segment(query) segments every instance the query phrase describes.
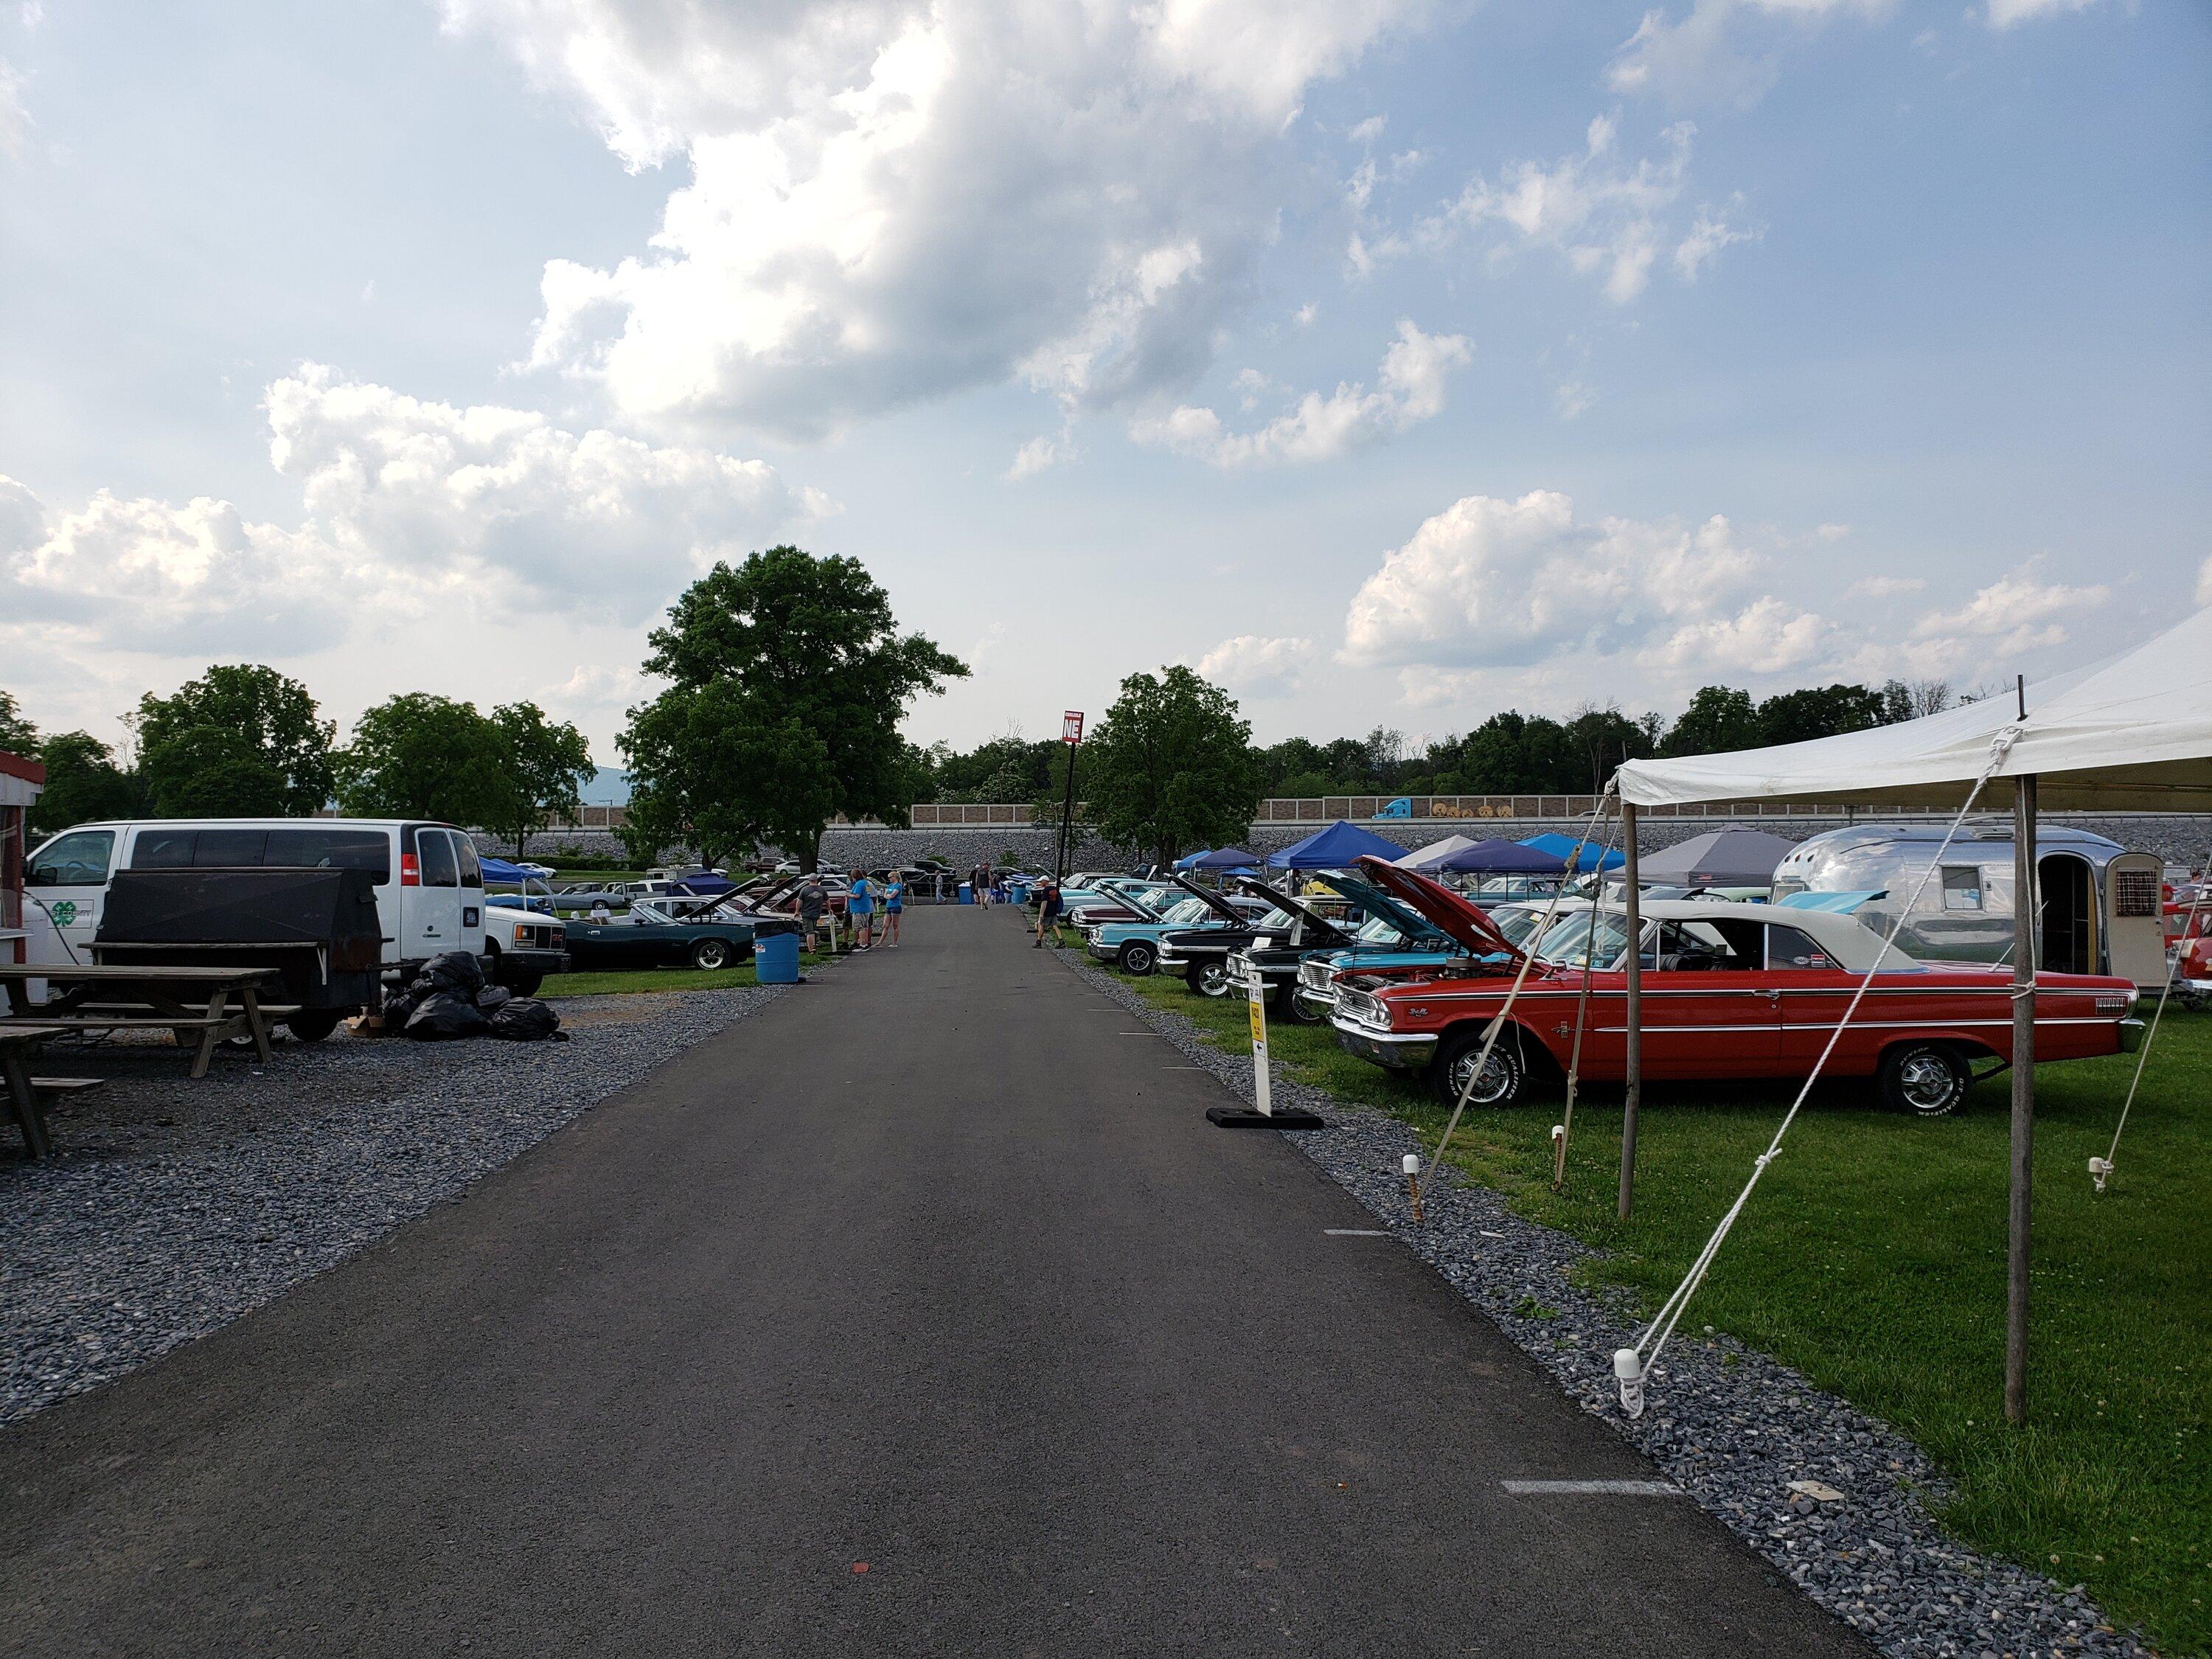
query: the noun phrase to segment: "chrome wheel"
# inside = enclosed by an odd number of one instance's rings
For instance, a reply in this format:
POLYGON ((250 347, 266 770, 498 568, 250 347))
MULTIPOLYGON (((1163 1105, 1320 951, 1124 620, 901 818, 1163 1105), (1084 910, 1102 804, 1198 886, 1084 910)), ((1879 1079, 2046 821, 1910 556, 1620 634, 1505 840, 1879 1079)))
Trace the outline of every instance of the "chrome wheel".
POLYGON ((1526 1078, 1525 1065, 1515 1042, 1515 1034, 1510 1030, 1502 1033, 1479 1078, 1474 1073, 1483 1039, 1479 1031, 1449 1046, 1435 1072, 1435 1090, 1443 1104, 1455 1108, 1463 1094, 1468 1106, 1496 1108, 1516 1104, 1522 1096, 1526 1078))
POLYGON ((1153 970, 1156 957, 1153 947, 1141 943, 1133 943, 1123 947, 1119 955, 1120 966, 1127 972, 1136 976, 1148 975, 1153 970))
POLYGON ((695 968, 704 970, 714 970, 727 966, 730 957, 730 947, 726 942, 720 939, 708 939, 698 942, 692 953, 692 963, 695 968))
POLYGON ((1225 994, 1230 988, 1226 965, 1218 960, 1200 963, 1194 969, 1194 988, 1202 995, 1211 998, 1218 998, 1225 994))
POLYGON ((1885 1055, 1880 1077, 1883 1093, 1893 1106, 1927 1119, 1948 1115, 1961 1104, 1973 1078, 1965 1059, 1952 1048, 1937 1043, 1911 1044, 1885 1055))

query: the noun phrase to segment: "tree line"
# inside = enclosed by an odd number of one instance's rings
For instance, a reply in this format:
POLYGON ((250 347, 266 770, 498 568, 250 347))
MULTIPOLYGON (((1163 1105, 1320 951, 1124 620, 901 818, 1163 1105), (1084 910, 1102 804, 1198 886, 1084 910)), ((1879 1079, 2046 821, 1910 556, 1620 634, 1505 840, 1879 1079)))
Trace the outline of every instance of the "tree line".
POLYGON ((82 730, 42 735, 21 713, 17 698, 0 688, 0 750, 42 762, 47 781, 30 815, 32 830, 44 835, 82 822, 132 817, 304 817, 334 805, 350 817, 432 818, 495 830, 520 850, 530 836, 580 809, 580 790, 596 773, 584 734, 526 700, 481 713, 471 703, 421 691, 397 695, 362 713, 344 745, 305 684, 264 665, 215 665, 167 697, 147 693, 124 721, 132 738, 125 752, 82 730))

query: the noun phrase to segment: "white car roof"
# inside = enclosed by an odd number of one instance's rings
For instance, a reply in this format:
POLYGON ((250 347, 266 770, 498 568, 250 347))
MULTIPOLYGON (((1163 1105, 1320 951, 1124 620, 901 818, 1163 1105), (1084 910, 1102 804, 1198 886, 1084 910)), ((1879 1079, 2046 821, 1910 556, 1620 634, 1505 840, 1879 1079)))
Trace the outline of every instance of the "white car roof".
POLYGON ((1666 921, 1730 921, 1791 927, 1807 935, 1844 969, 1864 972, 1875 967, 1878 958, 1884 970, 1911 970, 1922 965, 1896 946, 1883 953, 1882 939, 1853 915, 1783 908, 1766 903, 1688 899, 1646 899, 1639 906, 1642 915, 1666 921))

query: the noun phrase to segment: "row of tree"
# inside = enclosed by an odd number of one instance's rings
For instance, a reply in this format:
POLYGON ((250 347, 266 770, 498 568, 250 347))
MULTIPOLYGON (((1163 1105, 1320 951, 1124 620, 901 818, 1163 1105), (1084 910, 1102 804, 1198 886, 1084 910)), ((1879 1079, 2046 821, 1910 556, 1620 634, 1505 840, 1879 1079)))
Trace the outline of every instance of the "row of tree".
POLYGON ((32 828, 41 834, 82 822, 123 817, 300 817, 331 805, 353 816, 429 817, 497 830, 520 848, 550 821, 574 815, 595 769, 583 733, 526 701, 481 713, 471 703, 421 692, 398 695, 363 713, 343 746, 305 685, 264 665, 216 665, 167 697, 146 694, 125 723, 134 739, 126 753, 82 730, 40 736, 9 692, 0 689, 0 750, 40 760, 48 773, 46 787, 32 812, 32 828))

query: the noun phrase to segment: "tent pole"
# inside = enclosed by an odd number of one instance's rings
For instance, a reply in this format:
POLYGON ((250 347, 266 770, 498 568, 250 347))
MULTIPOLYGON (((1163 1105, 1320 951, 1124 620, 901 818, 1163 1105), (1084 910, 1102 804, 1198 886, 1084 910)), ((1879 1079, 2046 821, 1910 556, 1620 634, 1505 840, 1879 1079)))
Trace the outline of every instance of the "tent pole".
MULTIPOLYGON (((1635 1154, 1642 1080, 1639 857, 1638 842, 1638 810, 1634 803, 1623 800, 1621 809, 1626 900, 1626 928, 1629 944, 1626 984, 1626 1082, 1621 1158, 1618 1197, 1618 1217, 1626 1220, 1632 1210, 1635 1154)), ((1598 891, 1601 899, 1603 883, 1601 871, 1598 891)), ((1598 919, 1594 908, 1591 927, 1595 927, 1598 919)))
POLYGON ((2035 1047, 2034 994, 2039 911, 2036 846, 2038 779, 2030 775, 2015 780, 2014 829, 2015 845, 2013 1030, 2006 1346, 2003 1407, 2007 1421, 2020 1424, 2026 1417, 2035 1047))

